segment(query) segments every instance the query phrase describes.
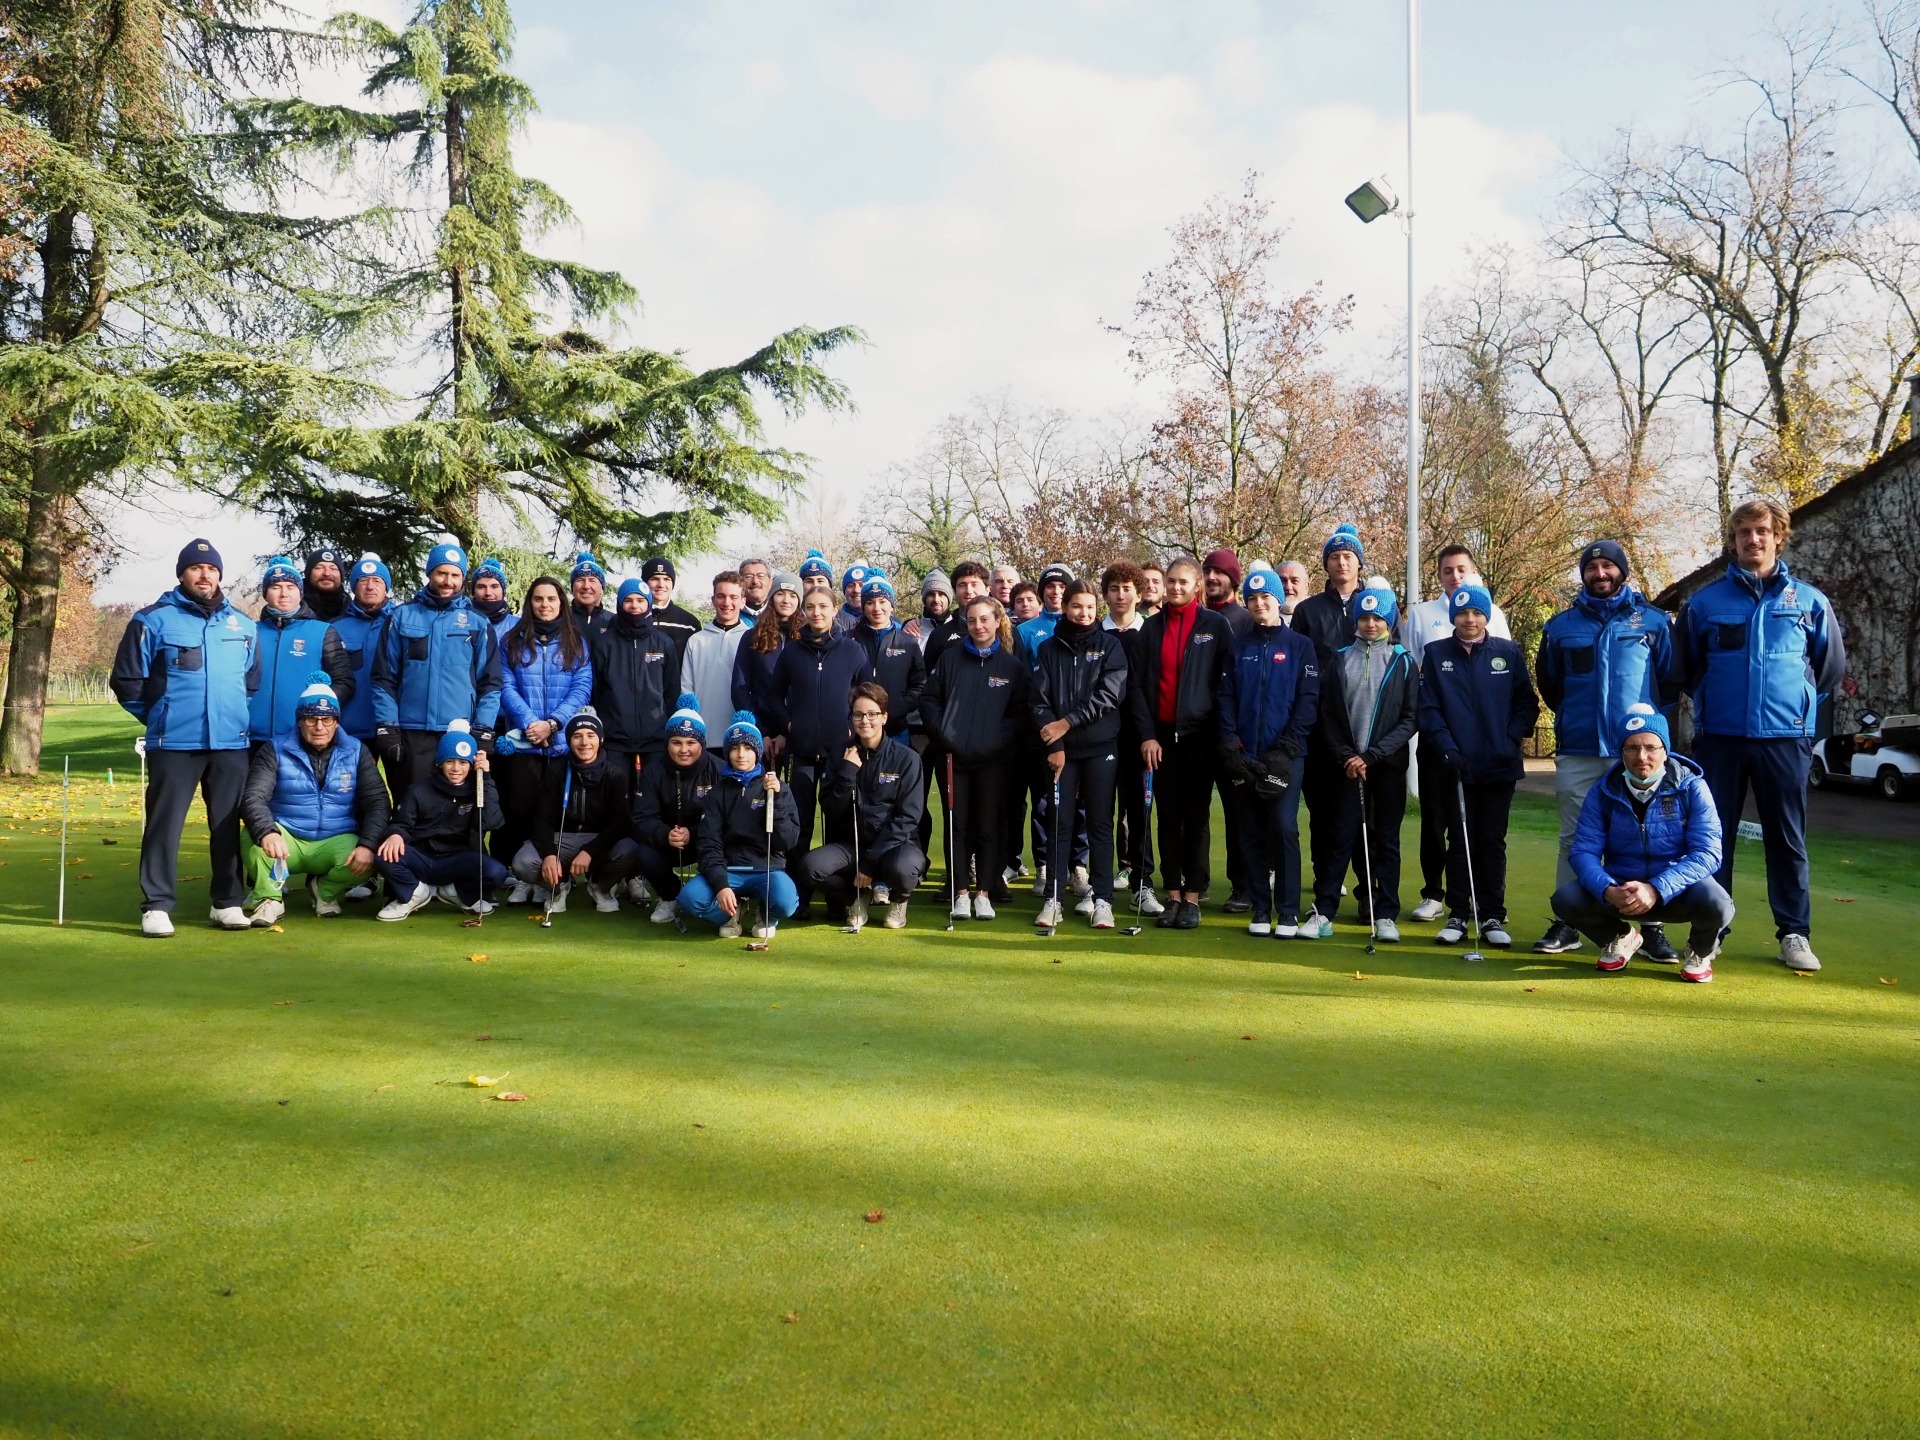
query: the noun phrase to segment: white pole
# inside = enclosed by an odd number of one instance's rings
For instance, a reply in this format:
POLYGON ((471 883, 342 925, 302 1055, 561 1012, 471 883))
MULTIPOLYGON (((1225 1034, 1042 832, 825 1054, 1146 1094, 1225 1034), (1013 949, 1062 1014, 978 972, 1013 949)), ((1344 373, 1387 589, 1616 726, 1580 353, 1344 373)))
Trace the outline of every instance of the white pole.
POLYGON ((63 759, 62 798, 62 820, 60 854, 60 876, 57 918, 56 923, 60 926, 64 926, 64 907, 66 884, 70 783, 70 756, 63 759))
POLYGON ((1418 82, 1418 0, 1407 0, 1407 137, 1405 223, 1407 247, 1407 439, 1406 602, 1410 606, 1422 600, 1420 540, 1420 472, 1422 439, 1420 405, 1421 386, 1420 329, 1415 257, 1414 204, 1418 82))

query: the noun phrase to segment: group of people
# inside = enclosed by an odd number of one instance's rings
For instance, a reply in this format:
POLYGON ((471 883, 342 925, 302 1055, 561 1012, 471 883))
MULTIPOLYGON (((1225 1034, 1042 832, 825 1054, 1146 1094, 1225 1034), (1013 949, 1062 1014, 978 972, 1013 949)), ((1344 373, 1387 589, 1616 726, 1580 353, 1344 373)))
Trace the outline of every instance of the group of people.
POLYGON ((1727 572, 1673 619, 1633 587, 1625 549, 1601 539, 1580 551, 1575 600, 1547 624, 1531 667, 1464 545, 1440 550, 1437 597, 1404 607, 1386 579, 1367 576, 1362 537, 1343 524, 1322 545, 1317 588, 1301 562, 1243 564, 1230 548, 1149 566, 1118 560, 1094 578, 1051 564, 1034 581, 970 560, 927 576, 910 620, 884 572, 856 563, 838 575, 818 550, 790 573, 753 558, 713 577, 707 620, 678 604, 674 564, 657 556, 615 587, 591 553, 528 584, 514 610, 501 565, 436 545, 414 596, 397 600, 384 562, 325 550, 267 563, 257 621, 232 606, 215 547, 197 539, 180 552, 177 587, 130 621, 114 669, 115 694, 147 727, 149 782, 140 869, 145 934, 171 935, 181 828, 196 789, 210 822, 212 922, 230 929, 279 923, 297 875, 324 917, 384 886, 380 920, 400 921, 436 899, 483 913, 499 898, 559 912, 582 885, 599 911, 652 902, 652 920, 767 936, 820 901, 830 924, 900 927, 929 867, 936 790, 946 837, 949 920, 992 920, 1014 883, 1032 874, 1044 932, 1080 913, 1095 930, 1114 929, 1117 894, 1163 929, 1198 929, 1209 892, 1214 790, 1227 825, 1228 899, 1253 936, 1328 938, 1348 893, 1374 941, 1400 940, 1401 834, 1409 789, 1420 795, 1420 896, 1410 918, 1439 923, 1435 942, 1510 947, 1506 850, 1509 810, 1543 698, 1554 714, 1561 848, 1544 953, 1597 945, 1603 972, 1643 953, 1704 982, 1731 923, 1732 834, 1750 789, 1760 812, 1780 959, 1814 970, 1803 819, 1815 709, 1844 674, 1843 642, 1826 599, 1786 570, 1787 511, 1761 499, 1734 512, 1727 572), (1673 752, 1669 716, 1683 691, 1693 696, 1694 757, 1673 752), (1667 921, 1688 926, 1684 956, 1664 936, 1667 921), (1298 820, 1303 801, 1312 826, 1304 865, 1298 820))

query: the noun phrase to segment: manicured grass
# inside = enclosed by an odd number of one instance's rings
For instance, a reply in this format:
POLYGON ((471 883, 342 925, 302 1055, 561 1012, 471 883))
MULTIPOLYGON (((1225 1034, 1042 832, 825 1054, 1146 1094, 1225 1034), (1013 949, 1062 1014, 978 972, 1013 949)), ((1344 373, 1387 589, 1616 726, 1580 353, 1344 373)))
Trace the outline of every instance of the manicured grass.
MULTIPOLYGON (((171 943, 137 937, 135 792, 94 777, 135 773, 128 724, 102 709, 62 715, 48 753, 74 752, 79 774, 68 928, 51 929, 58 782, 0 785, 0 1068, 8 1090, 0 1136, 0 1436, 750 1436, 1911 1435, 1920 1430, 1919 1088, 1920 891, 1909 850, 1848 840, 1817 846, 1819 977, 1794 978, 1772 961, 1755 846, 1744 846, 1740 929, 1710 988, 1638 962, 1621 977, 1517 953, 1471 967, 1409 926, 1410 942, 1368 958, 1353 926, 1328 943, 1258 941, 1214 914, 1198 936, 1033 938, 1030 899, 951 935, 925 893, 905 934, 792 928, 765 954, 622 916, 567 913, 547 932, 512 914, 467 931, 439 905, 399 928, 293 910, 281 934, 207 931, 196 885, 171 943), (533 1098, 507 1105, 459 1082, 479 1072, 533 1098)), ((1515 824, 1515 932, 1534 937, 1551 869, 1551 815, 1523 801, 1515 824)))

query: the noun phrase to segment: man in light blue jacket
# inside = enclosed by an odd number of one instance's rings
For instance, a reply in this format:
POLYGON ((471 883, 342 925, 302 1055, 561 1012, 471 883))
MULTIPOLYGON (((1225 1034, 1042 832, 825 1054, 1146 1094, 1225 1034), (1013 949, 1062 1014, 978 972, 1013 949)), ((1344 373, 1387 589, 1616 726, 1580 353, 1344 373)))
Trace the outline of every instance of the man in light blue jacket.
POLYGON ((1722 854, 1722 831, 1714 801, 1695 762, 1669 753, 1667 721, 1648 704, 1632 706, 1620 729, 1619 761, 1587 792, 1571 849, 1575 878, 1561 885, 1551 901, 1555 915, 1594 940, 1601 951, 1596 967, 1605 974, 1621 971, 1641 945, 1645 928, 1665 918, 1690 924, 1689 949, 1680 972, 1687 982, 1709 982, 1721 932, 1731 923, 1735 906, 1714 875, 1722 854))
POLYGON ((173 935, 179 849, 186 815, 197 789, 203 798, 209 822, 211 921, 224 929, 245 929, 251 924, 241 904, 246 888, 240 855, 240 806, 248 774, 251 697, 260 685, 260 654, 256 623, 233 607, 221 589, 222 560, 210 541, 195 538, 179 553, 176 588, 131 617, 112 666, 111 686, 124 709, 146 725, 148 780, 139 870, 143 934, 160 939, 173 935))
MULTIPOLYGON (((1821 965, 1811 946, 1811 879, 1805 840, 1807 784, 1819 705, 1836 691, 1846 671, 1843 637, 1831 604, 1817 589, 1792 575, 1780 554, 1791 536, 1790 513, 1776 501, 1755 498, 1736 508, 1729 520, 1727 572, 1693 596, 1678 621, 1685 684, 1693 696, 1696 756, 1717 804, 1723 833, 1734 835, 1751 787, 1762 831, 1770 902, 1783 963, 1796 971, 1817 971, 1821 965)), ((1731 890, 1735 843, 1727 842, 1717 875, 1721 887, 1731 890)))

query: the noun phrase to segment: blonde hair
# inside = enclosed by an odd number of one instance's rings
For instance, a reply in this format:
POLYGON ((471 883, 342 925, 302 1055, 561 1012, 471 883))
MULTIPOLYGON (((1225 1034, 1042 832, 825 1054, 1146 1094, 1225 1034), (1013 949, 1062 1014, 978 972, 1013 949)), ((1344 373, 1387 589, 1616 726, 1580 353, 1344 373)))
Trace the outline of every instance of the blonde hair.
POLYGON ((998 600, 987 594, 968 602, 965 609, 968 614, 975 606, 984 605, 990 606, 996 619, 999 640, 1003 648, 1011 652, 1014 641, 1012 626, 1005 609, 998 600))
POLYGON ((1790 539, 1792 530, 1790 513, 1786 506, 1771 498, 1757 497, 1746 500, 1733 509, 1729 517, 1726 529, 1726 543, 1730 551, 1734 544, 1736 532, 1742 523, 1759 518, 1763 514, 1769 516, 1780 548, 1784 549, 1790 539))

